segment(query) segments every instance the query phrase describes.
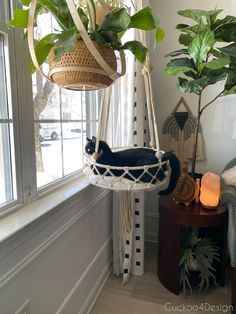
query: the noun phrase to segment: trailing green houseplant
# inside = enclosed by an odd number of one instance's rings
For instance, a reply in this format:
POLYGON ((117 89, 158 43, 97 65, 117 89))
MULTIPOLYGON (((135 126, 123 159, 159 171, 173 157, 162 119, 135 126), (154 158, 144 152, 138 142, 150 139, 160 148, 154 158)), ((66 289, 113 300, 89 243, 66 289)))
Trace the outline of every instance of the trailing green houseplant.
MULTIPOLYGON (((77 1, 77 11, 90 38, 98 44, 106 46, 119 51, 129 49, 141 63, 145 63, 147 53, 148 49, 142 45, 140 41, 133 40, 122 43, 121 39, 125 32, 131 28, 140 29, 145 31, 156 30, 156 38, 157 42, 163 38, 164 34, 163 30, 159 26, 157 20, 154 16, 150 7, 146 7, 131 16, 127 7, 115 8, 105 16, 102 26, 93 22, 96 21, 96 1, 92 0, 92 5, 86 6, 83 0, 80 7, 80 1, 77 1)), ((51 13, 57 22, 59 29, 54 32, 47 35, 38 42, 35 49, 38 62, 41 65, 47 58, 52 48, 54 48, 54 53, 55 61, 59 61, 65 52, 69 52, 75 50, 76 42, 82 39, 78 30, 75 25, 67 6, 66 0, 38 0, 35 18, 35 23, 34 27, 37 27, 37 16, 44 13, 51 13)), ((14 12, 14 17, 10 22, 11 26, 19 28, 28 29, 29 6, 31 5, 31 0, 19 0, 24 7, 23 9, 16 9, 14 12)), ((31 69, 33 73, 35 69, 33 65, 31 69)))
POLYGON ((219 257, 218 248, 211 239, 203 238, 199 238, 196 234, 195 230, 189 227, 182 228, 181 248, 180 271, 180 283, 185 294, 188 287, 192 294, 192 287, 190 281, 190 270, 195 270, 199 272, 199 280, 200 278, 199 286, 199 290, 202 290, 205 286, 205 291, 208 289, 210 281, 211 280, 216 284, 215 270, 213 266, 213 261, 215 260, 219 261, 219 257))
POLYGON ((182 10, 177 13, 184 17, 189 18, 194 21, 194 25, 184 24, 178 24, 176 27, 181 33, 179 37, 179 43, 185 47, 165 55, 171 57, 171 61, 167 65, 166 74, 172 76, 177 76, 177 84, 178 88, 181 93, 193 93, 197 95, 197 121, 195 137, 195 142, 193 147, 191 175, 194 176, 195 170, 200 119, 204 111, 218 98, 222 96, 236 93, 236 17, 232 16, 227 16, 220 20, 218 16, 223 10, 202 11, 204 10, 182 10), (213 85, 221 81, 225 82, 223 88, 217 93, 213 99, 206 103, 203 100, 203 94, 205 90, 209 85, 213 85))

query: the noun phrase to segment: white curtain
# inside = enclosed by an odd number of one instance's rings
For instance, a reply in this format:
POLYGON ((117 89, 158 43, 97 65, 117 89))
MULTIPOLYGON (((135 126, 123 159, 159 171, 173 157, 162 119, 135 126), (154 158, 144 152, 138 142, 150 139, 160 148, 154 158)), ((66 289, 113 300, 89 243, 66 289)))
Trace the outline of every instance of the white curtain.
MULTIPOLYGON (((114 146, 149 146, 147 109, 146 107, 144 81, 142 73, 142 66, 138 62, 134 62, 134 58, 130 55, 127 55, 127 75, 116 82, 113 91, 112 101, 113 105, 112 120, 113 132, 112 141, 114 146)), ((145 201, 144 196, 144 192, 132 193, 131 200, 131 229, 129 233, 121 235, 120 230, 122 197, 125 195, 120 192, 113 192, 113 273, 117 275, 123 274, 123 284, 128 281, 130 273, 134 275, 143 275, 144 271, 144 205, 145 201)), ((133 34, 139 41, 139 33, 133 34)), ((149 1, 145 1, 144 6, 149 5, 149 1)))

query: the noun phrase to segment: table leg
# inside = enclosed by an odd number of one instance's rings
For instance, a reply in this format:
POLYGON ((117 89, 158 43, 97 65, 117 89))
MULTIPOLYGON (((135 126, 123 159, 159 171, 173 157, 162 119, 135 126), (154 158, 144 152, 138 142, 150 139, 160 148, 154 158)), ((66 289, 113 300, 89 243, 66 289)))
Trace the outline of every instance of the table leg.
POLYGON ((181 229, 180 225, 174 224, 165 219, 161 213, 160 209, 159 226, 158 249, 158 257, 157 274, 160 281, 166 288, 178 296, 180 290, 179 277, 179 267, 180 253, 181 255, 180 249, 180 245, 181 229))

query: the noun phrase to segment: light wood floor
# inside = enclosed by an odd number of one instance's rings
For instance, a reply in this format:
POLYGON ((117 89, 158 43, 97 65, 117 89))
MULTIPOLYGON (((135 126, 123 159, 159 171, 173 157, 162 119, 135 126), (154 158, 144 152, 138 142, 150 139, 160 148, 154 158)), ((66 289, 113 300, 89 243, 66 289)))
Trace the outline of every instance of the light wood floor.
POLYGON ((189 297, 182 294, 178 296, 171 293, 161 285, 156 275, 156 248, 151 244, 146 244, 145 253, 145 275, 141 277, 131 277, 128 283, 124 287, 121 283, 121 279, 111 275, 104 287, 91 312, 93 314, 149 314, 186 313, 230 313, 227 307, 230 303, 230 293, 229 284, 224 287, 213 287, 205 294, 196 290, 189 297), (213 311, 209 309, 210 304, 212 306, 223 306, 221 311, 219 307, 218 310, 213 311), (189 307, 187 309, 180 311, 184 305, 189 307), (203 304, 205 308, 199 309, 200 304, 203 304), (192 308, 192 306, 198 306, 198 308, 192 308), (180 306, 180 308, 176 308, 176 306, 180 306))

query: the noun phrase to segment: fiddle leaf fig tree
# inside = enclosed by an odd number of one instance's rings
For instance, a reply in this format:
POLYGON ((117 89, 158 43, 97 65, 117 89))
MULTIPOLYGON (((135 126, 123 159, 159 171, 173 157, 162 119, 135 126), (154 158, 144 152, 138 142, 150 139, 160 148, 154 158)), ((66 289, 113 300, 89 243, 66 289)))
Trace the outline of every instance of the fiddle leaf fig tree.
POLYGON ((165 56, 171 58, 165 70, 167 75, 177 77, 177 87, 181 93, 192 93, 196 94, 198 98, 197 104, 197 121, 195 137, 195 142, 193 148, 191 173, 194 177, 195 169, 199 129, 201 117, 206 108, 207 108, 220 97, 222 96, 236 93, 236 17, 232 16, 227 16, 222 19, 217 17, 223 10, 213 10, 209 11, 197 10, 182 10, 177 13, 184 17, 192 20, 192 24, 178 24, 176 27, 181 33, 179 37, 179 43, 184 46, 183 48, 172 52, 165 56), (223 80, 223 86, 220 90, 216 89, 216 95, 208 102, 204 102, 204 93, 208 86, 213 85, 223 80))

